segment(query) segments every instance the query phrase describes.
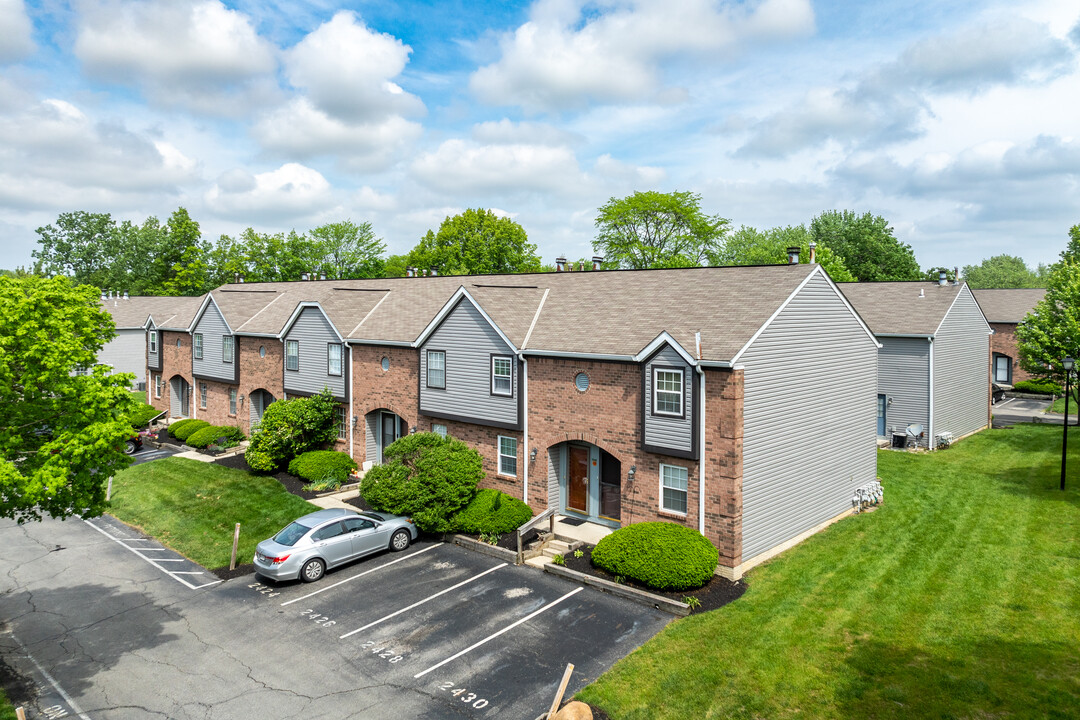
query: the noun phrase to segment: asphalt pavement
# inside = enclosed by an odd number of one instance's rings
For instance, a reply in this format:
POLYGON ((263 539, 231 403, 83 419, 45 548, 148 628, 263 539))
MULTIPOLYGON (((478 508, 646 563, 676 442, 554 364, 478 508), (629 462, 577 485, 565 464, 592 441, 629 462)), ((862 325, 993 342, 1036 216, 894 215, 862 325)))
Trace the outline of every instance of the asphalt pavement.
MULTIPOLYGON (((1048 400, 1025 398, 1007 398, 992 405, 993 421, 992 425, 996 428, 1005 427, 1018 423, 1029 423, 1062 424, 1063 415, 1045 413, 1052 403, 1048 400)), ((1070 413, 1070 422, 1075 423, 1077 419, 1077 414, 1070 413)))

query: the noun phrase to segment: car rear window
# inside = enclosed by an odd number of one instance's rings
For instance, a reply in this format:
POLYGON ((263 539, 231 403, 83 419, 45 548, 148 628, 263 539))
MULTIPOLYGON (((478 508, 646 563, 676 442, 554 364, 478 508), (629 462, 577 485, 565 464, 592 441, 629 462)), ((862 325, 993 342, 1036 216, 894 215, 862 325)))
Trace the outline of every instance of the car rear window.
POLYGON ((293 546, 310 528, 297 522, 293 522, 288 526, 277 534, 273 539, 277 543, 287 546, 293 546))

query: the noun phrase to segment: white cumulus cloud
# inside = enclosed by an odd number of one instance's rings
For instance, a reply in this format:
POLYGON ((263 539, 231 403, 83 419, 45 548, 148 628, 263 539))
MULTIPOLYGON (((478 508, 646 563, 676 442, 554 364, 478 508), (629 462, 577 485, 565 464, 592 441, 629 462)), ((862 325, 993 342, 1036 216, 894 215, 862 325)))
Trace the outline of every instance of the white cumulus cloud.
POLYGON ((334 194, 330 184, 322 174, 311 168, 295 163, 287 163, 274 170, 253 174, 241 169, 235 169, 223 174, 204 196, 207 208, 219 216, 244 222, 263 224, 314 217, 335 204, 334 194))
POLYGON ((516 144, 485 145, 460 139, 452 139, 444 142, 433 152, 421 154, 413 163, 411 169, 414 177, 425 186, 448 194, 490 192, 525 192, 574 193, 580 183, 581 174, 575 154, 567 148, 542 145, 516 144))
POLYGON ((0 63, 10 62, 20 60, 29 55, 36 49, 32 37, 33 27, 23 0, 0 0, 0 63))

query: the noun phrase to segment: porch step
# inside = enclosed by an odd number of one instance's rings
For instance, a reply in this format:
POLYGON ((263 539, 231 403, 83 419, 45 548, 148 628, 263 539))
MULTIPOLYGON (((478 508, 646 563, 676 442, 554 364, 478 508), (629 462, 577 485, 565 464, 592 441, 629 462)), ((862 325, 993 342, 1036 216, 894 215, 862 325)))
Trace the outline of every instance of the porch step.
POLYGON ((546 542, 541 553, 548 558, 558 555, 566 555, 570 550, 570 545, 564 541, 553 539, 546 542))

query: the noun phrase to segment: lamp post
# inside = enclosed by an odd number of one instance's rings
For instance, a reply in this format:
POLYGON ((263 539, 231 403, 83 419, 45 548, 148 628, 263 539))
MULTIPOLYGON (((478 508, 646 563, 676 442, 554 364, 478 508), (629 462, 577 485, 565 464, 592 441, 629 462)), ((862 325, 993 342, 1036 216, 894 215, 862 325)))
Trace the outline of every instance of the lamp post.
POLYGON ((1066 357, 1063 362, 1063 366, 1065 373, 1065 408, 1063 424, 1063 438, 1061 467, 1060 488, 1063 492, 1065 489, 1066 456, 1067 448, 1067 436, 1069 405, 1069 397, 1071 393, 1070 378, 1074 365, 1074 360, 1070 357, 1066 357))

